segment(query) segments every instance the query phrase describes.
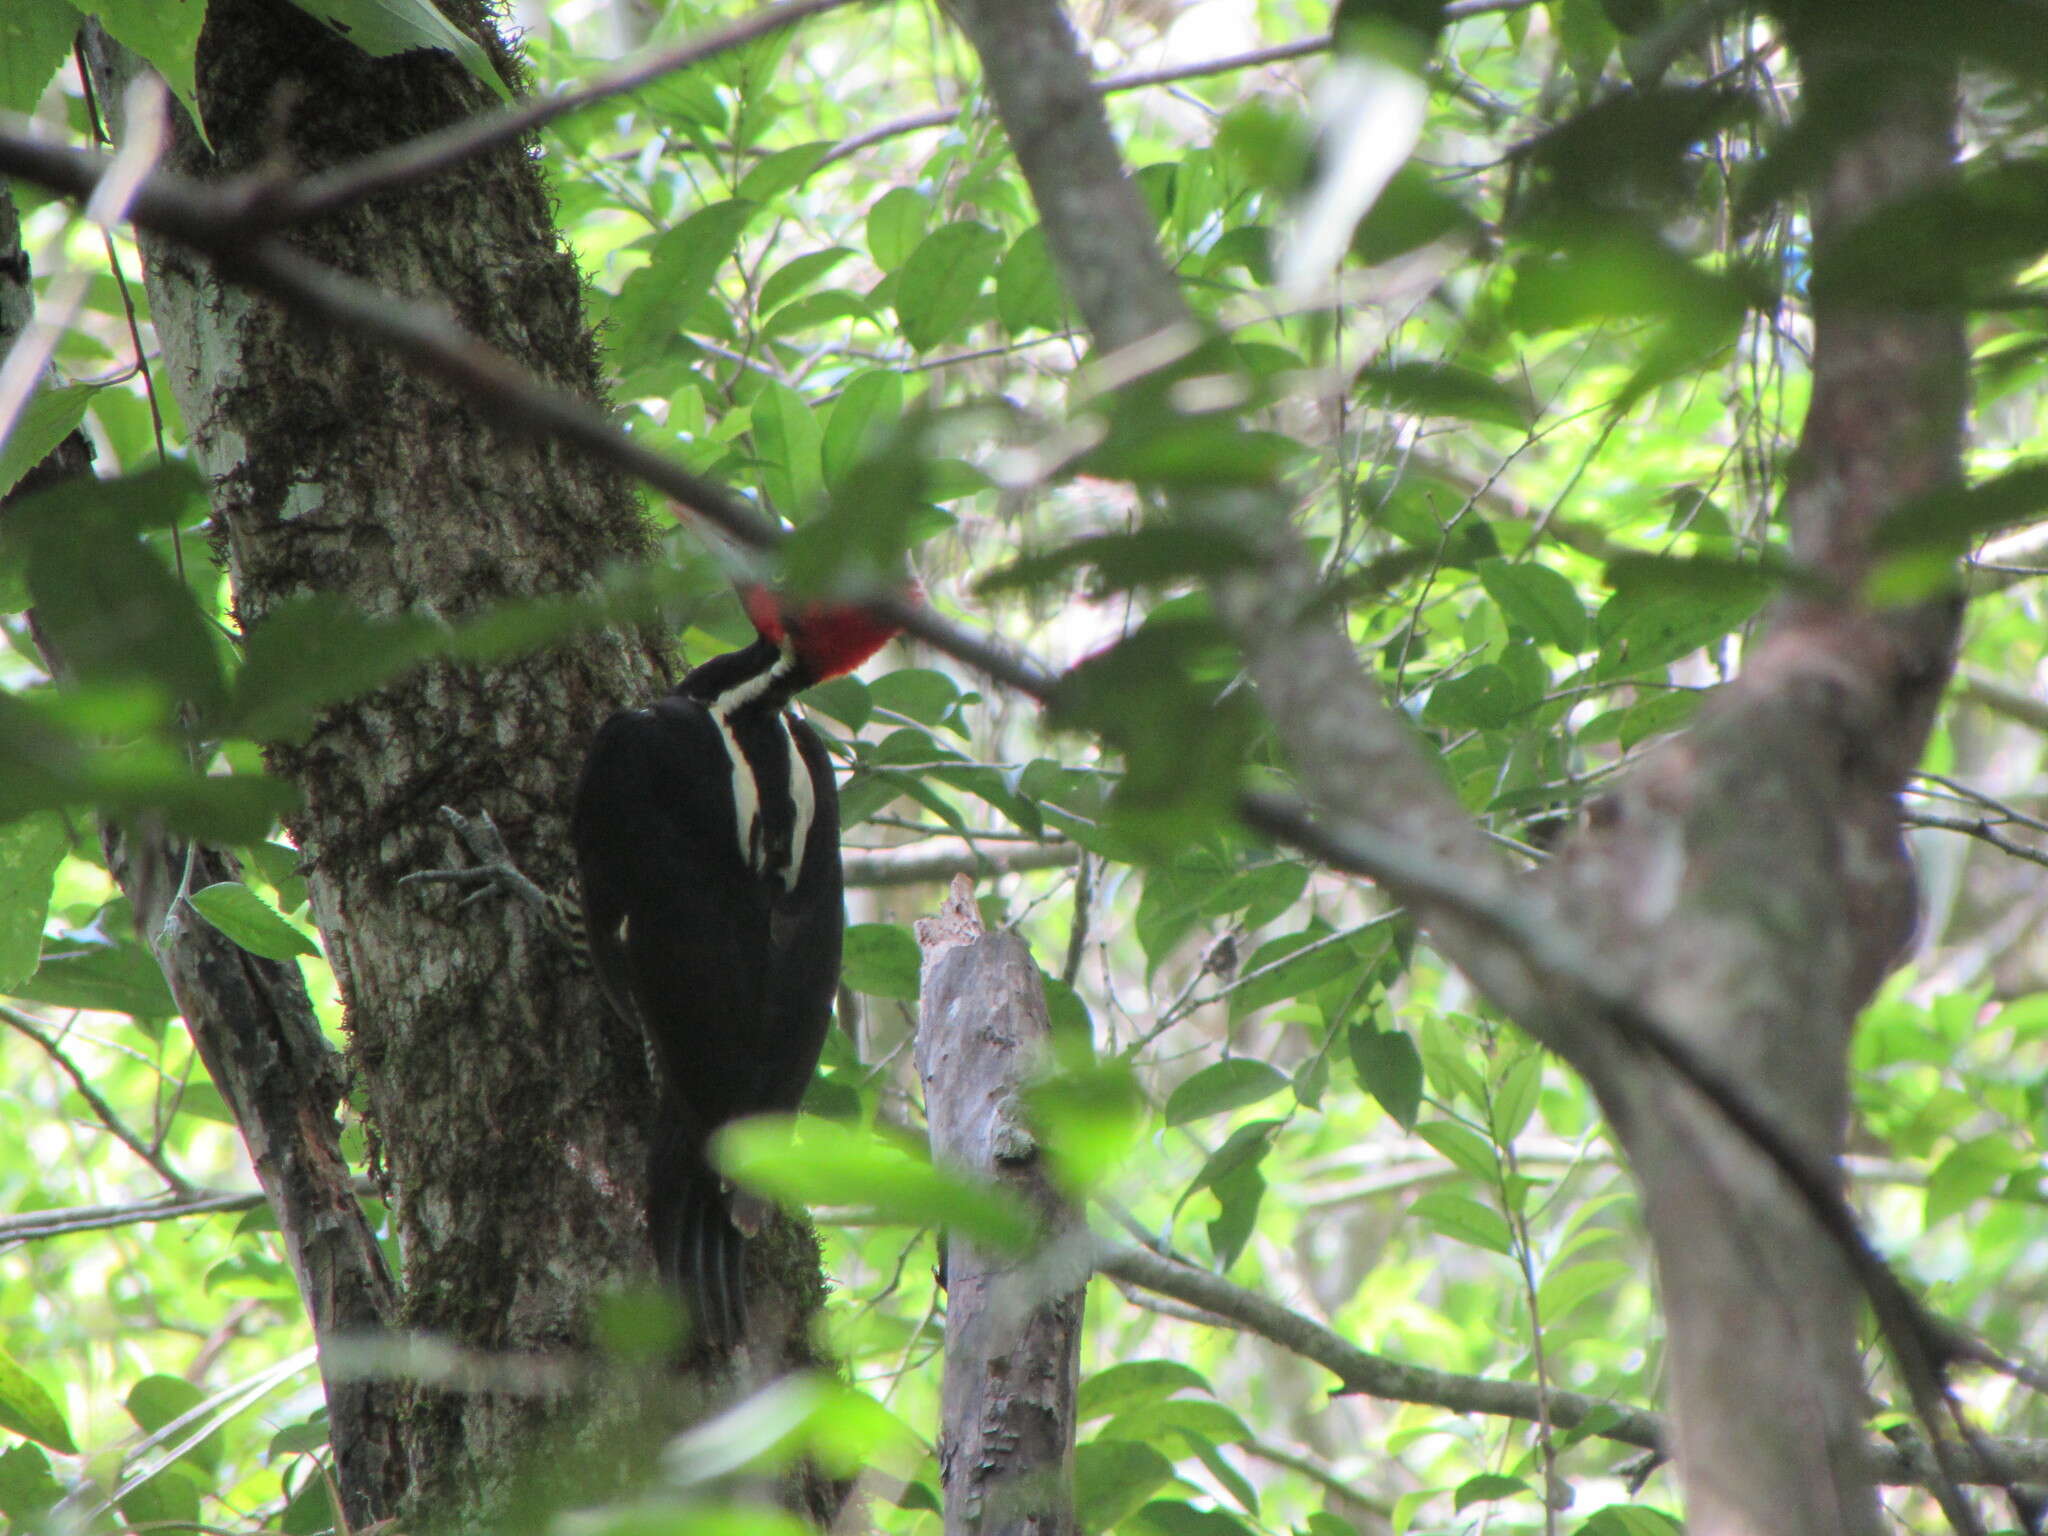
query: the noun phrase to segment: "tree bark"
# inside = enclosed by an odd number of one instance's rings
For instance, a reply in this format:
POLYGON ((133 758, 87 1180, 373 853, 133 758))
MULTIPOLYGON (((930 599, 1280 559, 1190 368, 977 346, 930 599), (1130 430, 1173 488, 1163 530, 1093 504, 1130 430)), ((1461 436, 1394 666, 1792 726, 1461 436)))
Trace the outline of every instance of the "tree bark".
POLYGON ((961 875, 938 916, 916 925, 924 955, 916 1048, 934 1157, 939 1163, 1016 1194, 1040 1219, 1040 1238, 1026 1256, 999 1254, 958 1235, 948 1235, 945 1258, 946 1346, 939 1453, 947 1536, 1077 1536, 1073 1488, 1080 1330, 1091 1256, 1085 1228, 1051 1183, 1023 1109, 1023 1092, 1049 1061, 1050 1025, 1040 975, 1025 943, 1014 934, 982 930, 968 877, 961 875))
MULTIPOLYGON (((269 746, 268 763, 304 796, 291 828, 306 863, 314 913, 345 1002, 350 1064, 374 1138, 376 1168, 391 1190, 404 1262, 396 1325, 480 1351, 544 1355, 585 1346, 590 1308, 605 1292, 647 1280, 642 1195, 645 1128, 652 1106, 642 1042, 612 1016, 528 912, 509 902, 458 916, 454 894, 400 888, 400 875, 449 860, 434 809, 443 802, 491 812, 520 861, 546 886, 567 881, 566 801, 587 738, 608 713, 665 687, 669 657, 652 638, 602 634, 487 669, 434 663, 321 716, 308 739, 269 746)), ((152 315, 197 460, 207 477, 245 631, 305 593, 333 594, 372 618, 419 612, 456 622, 508 599, 592 590, 605 567, 652 553, 635 498, 617 473, 558 446, 515 435, 451 389, 409 374, 379 350, 314 327, 229 285, 197 257, 158 239, 143 241, 152 315)), ((514 147, 326 219, 290 240, 298 251, 398 294, 446 302, 473 334, 555 386, 595 401, 602 393, 576 266, 556 235, 538 165, 514 147)), ((310 173, 428 131, 488 104, 483 88, 438 52, 372 60, 281 0, 211 0, 198 54, 199 98, 211 151, 186 126, 168 164, 198 178, 277 168, 310 173)), ((699 1358, 690 1371, 653 1383, 609 1377, 582 1392, 466 1393, 417 1384, 393 1395, 410 1478, 392 1514, 474 1525, 541 1521, 550 1502, 604 1488, 731 1388, 725 1365, 699 1358)), ((823 1292, 809 1230, 793 1225, 754 1249, 755 1362, 811 1361, 806 1325, 823 1292)), ((805 1474, 788 1496, 814 1512, 835 1506, 837 1489, 805 1474)), ((470 4, 445 7, 491 48, 508 78, 516 68, 470 4)), ((102 98, 118 101, 125 61, 101 42, 102 98)))

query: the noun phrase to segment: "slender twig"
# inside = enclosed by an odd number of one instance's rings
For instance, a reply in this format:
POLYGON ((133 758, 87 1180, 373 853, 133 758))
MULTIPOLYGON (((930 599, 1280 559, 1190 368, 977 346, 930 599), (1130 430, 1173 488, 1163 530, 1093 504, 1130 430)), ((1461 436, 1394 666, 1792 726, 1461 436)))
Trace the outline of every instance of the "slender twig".
MULTIPOLYGON (((0 1020, 35 1042, 70 1079, 95 1116, 111 1134, 163 1179, 173 1192, 183 1197, 192 1194, 192 1186, 160 1152, 128 1127, 116 1110, 101 1094, 55 1036, 45 1031, 33 1018, 9 1006, 0 1003, 0 1020)), ((0 1223, 0 1235, 4 1235, 4 1223, 0 1223)))
POLYGON ((1989 819, 1948 816, 1930 813, 1902 811, 1899 816, 1902 822, 1911 826, 1957 832, 1983 842, 2009 855, 2048 868, 2048 851, 2016 842, 1999 831, 1989 819))

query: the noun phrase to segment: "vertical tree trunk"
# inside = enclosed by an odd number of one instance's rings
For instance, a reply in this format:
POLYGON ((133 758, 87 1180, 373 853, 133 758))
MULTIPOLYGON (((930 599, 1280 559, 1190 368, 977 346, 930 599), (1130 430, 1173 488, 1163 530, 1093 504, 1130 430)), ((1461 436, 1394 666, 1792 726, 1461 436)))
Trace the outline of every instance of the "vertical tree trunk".
MULTIPOLYGON (((566 799, 588 735, 610 711, 661 689, 668 661, 656 644, 604 633, 496 667, 431 665, 323 715, 307 739, 269 748, 270 767, 299 786, 305 803, 290 827, 305 857, 315 916, 346 1003, 350 1066, 393 1200, 404 1259, 398 1325, 480 1350, 520 1354, 581 1348, 599 1294, 647 1275, 640 1207, 649 1092, 643 1048, 519 906, 502 903, 458 914, 453 894, 400 888, 401 874, 450 860, 434 811, 443 802, 492 812, 515 854, 545 886, 567 881, 566 799)), ((227 285, 188 252, 145 241, 152 315, 197 458, 208 478, 244 629, 305 593, 332 593, 371 618, 421 612, 455 622, 506 599, 590 589, 607 565, 651 553, 636 501, 618 475, 555 446, 509 435, 452 391, 227 285)), ((576 266, 554 230, 538 165, 517 147, 324 220, 293 241, 302 252, 395 293, 447 303, 470 332, 554 384, 593 399, 601 392, 576 266)), ((199 99, 212 152, 181 130, 171 166, 192 175, 314 171, 430 130, 491 103, 483 88, 438 52, 372 60, 281 0, 211 0, 198 55, 199 99)), ((574 1396, 419 1388, 400 1409, 412 1484, 398 1511, 479 1523, 545 1516, 540 1482, 588 1493, 721 1392, 722 1368, 703 1364, 647 1397, 614 1380, 574 1396)), ((793 1233, 752 1283, 773 1285, 754 1359, 810 1358, 805 1326, 822 1293, 814 1244, 793 1233)), ((101 46, 104 98, 119 101, 120 56, 101 46)), ((476 3, 445 7, 495 49, 476 3)), ((827 1509, 832 1490, 805 1485, 795 1502, 827 1509)))
POLYGON ((946 1348, 939 1455, 948 1536, 1076 1536, 1073 1466, 1077 1413, 1079 1340, 1089 1264, 1085 1229, 1053 1188, 1023 1110, 1022 1093, 1047 1064, 1051 1035, 1041 979, 1027 947, 1015 934, 982 931, 968 877, 958 875, 940 916, 917 924, 924 957, 916 1051, 935 1160, 1018 1195, 1043 1224, 1039 1243, 1023 1258, 992 1253, 971 1240, 949 1234, 946 1251, 946 1348))

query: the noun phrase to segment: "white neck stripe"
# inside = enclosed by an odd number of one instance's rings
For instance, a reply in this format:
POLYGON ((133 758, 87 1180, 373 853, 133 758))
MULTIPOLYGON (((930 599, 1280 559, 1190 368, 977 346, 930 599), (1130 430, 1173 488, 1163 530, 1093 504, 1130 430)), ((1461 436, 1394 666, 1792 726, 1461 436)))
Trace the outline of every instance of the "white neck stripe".
POLYGON ((779 657, 771 667, 747 679, 710 702, 710 711, 722 721, 733 712, 765 694, 776 684, 788 678, 795 669, 797 661, 792 645, 785 638, 779 657))
POLYGON ((759 817, 760 809, 759 787, 751 764, 741 747, 724 713, 714 709, 711 716, 723 739, 723 745, 729 760, 736 835, 741 858, 748 866, 758 868, 759 817))

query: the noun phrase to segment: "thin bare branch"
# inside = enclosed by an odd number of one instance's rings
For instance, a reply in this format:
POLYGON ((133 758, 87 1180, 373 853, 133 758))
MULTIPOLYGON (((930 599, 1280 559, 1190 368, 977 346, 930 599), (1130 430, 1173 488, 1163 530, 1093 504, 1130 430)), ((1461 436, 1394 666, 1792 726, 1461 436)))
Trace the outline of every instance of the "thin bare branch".
MULTIPOLYGON (((68 1053, 58 1038, 44 1030, 36 1020, 12 1007, 0 1003, 0 1020, 36 1043, 71 1080, 75 1088, 104 1127, 166 1182, 174 1194, 183 1197, 192 1194, 192 1186, 156 1147, 132 1131, 68 1053)), ((0 1224, 0 1235, 4 1235, 4 1224, 0 1224)))
MULTIPOLYGON (((1534 1384, 1471 1377, 1402 1362, 1361 1349, 1318 1322, 1210 1272, 1142 1248, 1103 1245, 1097 1256, 1098 1271, 1115 1280, 1163 1295, 1265 1339, 1331 1371, 1343 1383, 1340 1390, 1381 1399, 1536 1422, 1546 1409, 1554 1426, 1567 1431, 1585 1426, 1589 1436, 1662 1453, 1669 1446, 1669 1421, 1650 1411, 1558 1388, 1542 1395, 1534 1384)), ((2048 1440, 1993 1440, 1976 1449, 1957 1448, 1964 1481, 1997 1486, 2048 1478, 2048 1440)), ((1890 1486, 1929 1486, 1939 1474, 1923 1441, 1873 1441, 1866 1452, 1872 1476, 1890 1486)))

